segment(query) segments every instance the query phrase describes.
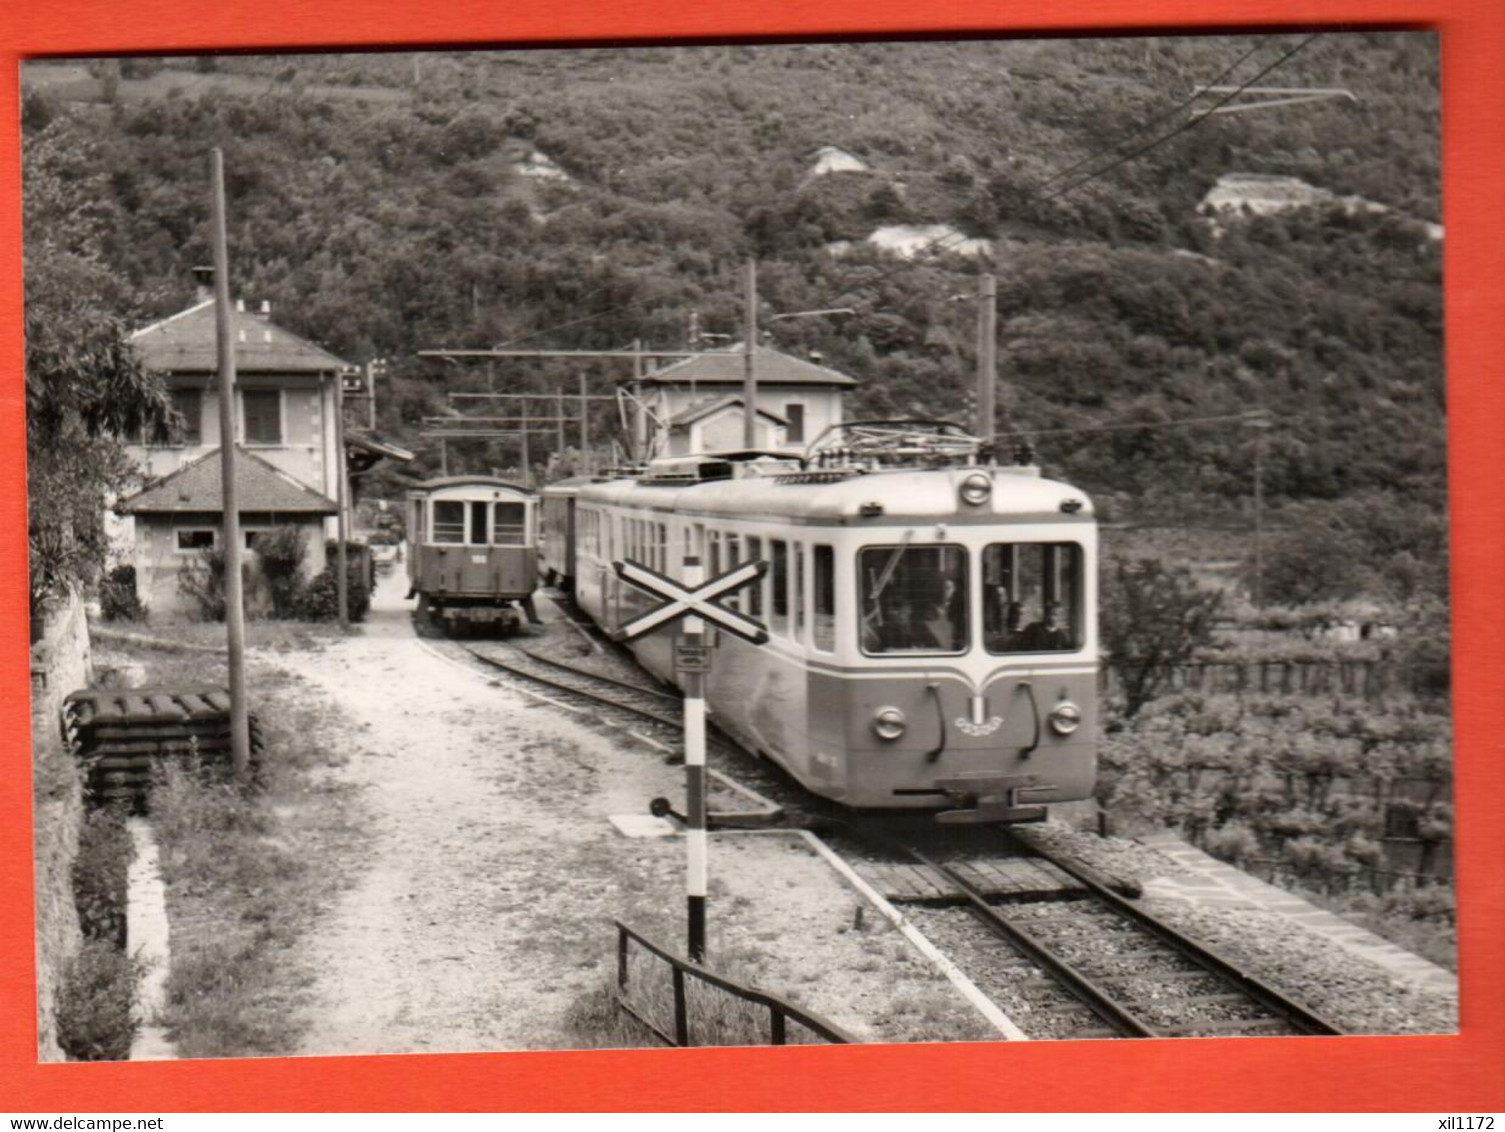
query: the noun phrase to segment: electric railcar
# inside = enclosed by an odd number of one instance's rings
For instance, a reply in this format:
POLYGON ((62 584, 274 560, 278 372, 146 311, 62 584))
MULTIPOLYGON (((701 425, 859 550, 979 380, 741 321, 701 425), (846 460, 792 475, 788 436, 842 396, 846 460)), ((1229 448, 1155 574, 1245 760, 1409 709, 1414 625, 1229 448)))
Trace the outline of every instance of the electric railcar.
POLYGON ((547 584, 557 586, 567 592, 572 592, 576 567, 576 545, 575 512, 577 496, 581 487, 593 481, 588 477, 577 477, 552 483, 542 490, 539 497, 541 516, 538 533, 539 573, 547 584))
MULTIPOLYGON (((677 577, 686 555, 699 554, 708 578, 752 558, 771 564, 760 582, 724 602, 766 623, 771 639, 761 647, 722 633, 706 683, 707 703, 717 724, 740 743, 779 764, 809 791, 854 808, 941 810, 941 821, 1028 821, 1043 817, 1046 804, 1088 798, 1095 778, 1096 688, 1096 531, 1091 502, 1078 488, 1042 477, 1034 466, 988 467, 958 445, 954 434, 906 439, 889 429, 867 429, 878 447, 814 445, 805 460, 703 457, 659 462, 640 477, 598 481, 574 489, 575 600, 601 626, 612 631, 648 608, 651 599, 617 577, 611 563, 628 558, 677 577)), ((675 680, 671 629, 633 643, 640 662, 663 681, 675 680)))
POLYGON ((409 598, 420 597, 420 610, 449 627, 457 623, 488 624, 505 630, 518 627, 522 615, 537 624, 532 598, 537 583, 536 500, 529 490, 490 476, 458 476, 433 479, 408 492, 408 551, 409 598))

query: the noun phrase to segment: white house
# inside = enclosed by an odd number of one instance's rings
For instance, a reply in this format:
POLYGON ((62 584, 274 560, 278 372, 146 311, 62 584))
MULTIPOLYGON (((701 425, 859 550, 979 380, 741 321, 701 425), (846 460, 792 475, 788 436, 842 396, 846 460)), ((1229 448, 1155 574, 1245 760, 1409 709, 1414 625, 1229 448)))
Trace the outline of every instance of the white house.
MULTIPOLYGON (((273 323, 265 303, 260 313, 250 313, 240 301, 230 317, 237 372, 237 456, 235 464, 241 524, 249 541, 258 530, 288 522, 306 529, 311 572, 323 568, 325 538, 334 538, 338 469, 335 424, 335 384, 347 362, 273 323)), ((124 559, 136 566, 138 595, 156 612, 181 608, 176 586, 179 567, 206 546, 218 545, 221 538, 221 466, 215 318, 215 301, 202 290, 199 303, 134 333, 130 341, 144 363, 162 376, 183 422, 175 437, 165 443, 137 444, 127 450, 141 468, 142 489, 116 502, 114 511, 125 520, 116 538, 124 559)))
MULTIPOLYGON (((640 378, 640 411, 645 414, 649 457, 743 449, 743 390, 746 356, 739 343, 723 351, 709 351, 659 369, 640 378)), ((842 395, 857 384, 853 378, 813 362, 760 345, 753 354, 757 381, 758 449, 798 454, 829 425, 842 422, 842 395)))

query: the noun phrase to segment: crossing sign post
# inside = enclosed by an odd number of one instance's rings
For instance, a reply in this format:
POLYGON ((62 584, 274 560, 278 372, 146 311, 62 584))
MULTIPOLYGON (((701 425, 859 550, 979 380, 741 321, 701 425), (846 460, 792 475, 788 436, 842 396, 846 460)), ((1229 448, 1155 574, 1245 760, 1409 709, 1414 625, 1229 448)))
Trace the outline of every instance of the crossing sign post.
POLYGON ((763 560, 743 563, 707 582, 699 556, 685 556, 683 581, 677 581, 632 561, 616 561, 612 566, 621 580, 663 601, 658 605, 621 626, 613 637, 623 643, 678 622, 681 630, 675 648, 675 662, 684 693, 684 724, 685 736, 688 953, 693 961, 702 962, 705 954, 705 920, 708 879, 706 823, 706 758, 704 680, 711 663, 712 647, 705 642, 707 623, 761 646, 769 637, 762 622, 721 605, 717 600, 761 579, 769 567, 763 560))

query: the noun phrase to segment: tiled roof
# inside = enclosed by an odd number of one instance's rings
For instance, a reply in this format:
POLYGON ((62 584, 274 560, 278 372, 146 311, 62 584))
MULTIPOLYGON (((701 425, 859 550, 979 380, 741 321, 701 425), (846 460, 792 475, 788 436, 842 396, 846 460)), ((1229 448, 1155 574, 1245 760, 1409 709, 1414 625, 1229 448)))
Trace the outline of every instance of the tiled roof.
MULTIPOLYGON (((744 404, 741 396, 726 396, 721 398, 697 403, 686 408, 671 416, 668 422, 670 427, 685 427, 730 407, 740 407, 744 404)), ((760 407, 757 414, 771 420, 778 424, 787 425, 787 419, 760 407)))
MULTIPOLYGON (((223 486, 220 449, 214 449, 139 492, 118 502, 114 510, 122 514, 221 512, 223 486)), ((238 447, 234 452, 238 510, 242 513, 264 513, 268 512, 331 515, 338 511, 335 503, 304 485, 258 456, 238 447)))
MULTIPOLYGON (((642 381, 648 384, 741 383, 744 377, 745 357, 740 345, 734 345, 725 351, 708 352, 678 362, 643 377, 642 381)), ((859 384, 855 379, 832 369, 760 345, 755 352, 755 371, 759 384, 780 385, 798 384, 849 387, 859 384)))
MULTIPOLYGON (((215 318, 215 301, 211 299, 133 333, 130 341, 147 367, 162 373, 214 373, 218 371, 215 318)), ((231 310, 231 335, 237 371, 247 373, 330 373, 349 366, 343 360, 253 312, 231 310)))

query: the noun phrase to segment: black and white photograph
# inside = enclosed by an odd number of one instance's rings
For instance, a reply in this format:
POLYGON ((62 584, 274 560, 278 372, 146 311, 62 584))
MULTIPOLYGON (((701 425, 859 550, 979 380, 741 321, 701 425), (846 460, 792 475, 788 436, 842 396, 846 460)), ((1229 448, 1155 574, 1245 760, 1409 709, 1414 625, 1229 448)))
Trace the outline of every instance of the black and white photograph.
POLYGON ((99 1061, 716 1046, 1449 1034, 1457 1032, 1439 45, 1432 31, 1314 32, 28 59, 20 74, 38 1060, 99 1061))

